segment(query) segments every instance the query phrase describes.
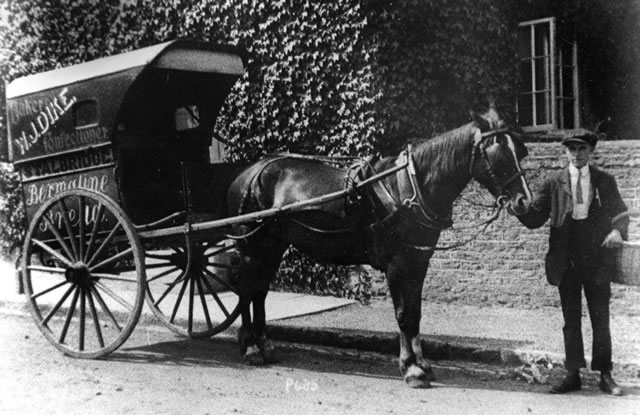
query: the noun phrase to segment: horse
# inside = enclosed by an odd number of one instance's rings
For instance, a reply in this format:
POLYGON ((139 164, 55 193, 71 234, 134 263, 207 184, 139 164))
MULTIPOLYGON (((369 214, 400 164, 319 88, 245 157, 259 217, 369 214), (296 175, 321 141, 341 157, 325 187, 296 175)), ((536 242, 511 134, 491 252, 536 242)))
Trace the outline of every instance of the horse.
POLYGON ((433 138, 422 141, 395 157, 385 157, 362 164, 357 174, 346 174, 346 169, 311 159, 284 155, 267 157, 247 167, 230 185, 227 195, 227 207, 230 214, 242 214, 285 206, 335 192, 363 179, 395 167, 397 171, 358 189, 344 197, 316 204, 262 221, 234 225, 233 234, 240 235, 238 242, 241 264, 238 279, 242 321, 237 340, 245 363, 257 365, 275 361, 274 347, 265 334, 265 298, 285 252, 290 245, 319 261, 345 265, 366 264, 385 272, 400 332, 399 368, 408 386, 427 389, 435 378, 430 362, 423 357, 419 332, 423 282, 441 231, 452 225, 452 205, 469 181, 474 179, 487 189, 510 214, 521 215, 528 211, 531 201, 531 193, 519 163, 528 153, 519 135, 504 128, 504 123, 493 106, 483 113, 472 112, 472 122, 433 138))

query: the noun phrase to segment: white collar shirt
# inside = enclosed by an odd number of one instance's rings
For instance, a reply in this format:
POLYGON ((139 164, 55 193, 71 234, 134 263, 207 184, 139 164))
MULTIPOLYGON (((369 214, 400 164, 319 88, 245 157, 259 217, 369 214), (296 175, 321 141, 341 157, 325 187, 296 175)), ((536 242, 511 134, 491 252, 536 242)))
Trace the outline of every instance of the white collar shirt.
POLYGON ((589 166, 586 165, 579 169, 572 164, 570 164, 569 169, 571 185, 572 203, 572 218, 576 220, 583 220, 587 218, 590 204, 593 198, 593 193, 591 190, 591 180, 589 166), (576 198, 578 178, 580 173, 580 180, 582 189, 583 203, 578 203, 576 198))

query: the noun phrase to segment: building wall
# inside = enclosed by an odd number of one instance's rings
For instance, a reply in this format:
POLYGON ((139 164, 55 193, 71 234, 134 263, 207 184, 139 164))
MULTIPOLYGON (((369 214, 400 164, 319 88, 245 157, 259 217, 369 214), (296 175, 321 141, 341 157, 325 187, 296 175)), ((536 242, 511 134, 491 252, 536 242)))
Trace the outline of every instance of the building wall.
MULTIPOLYGON (((521 225, 514 217, 504 213, 481 234, 477 225, 490 216, 491 209, 474 205, 480 202, 490 204, 492 199, 488 193, 474 182, 463 192, 462 199, 454 208, 454 230, 444 232, 440 241, 441 245, 478 236, 475 240, 457 249, 436 252, 432 260, 423 291, 423 298, 433 301, 531 308, 543 306, 559 307, 558 290, 547 283, 544 271, 544 260, 548 244, 548 224, 536 230, 530 230, 521 225)), ((640 141, 612 141, 598 143, 595 155, 595 163, 615 176, 622 196, 630 209, 640 209, 640 141)), ((550 172, 563 168, 566 164, 563 147, 557 143, 528 143, 529 155, 522 164, 533 193, 550 172)), ((613 307, 634 307, 640 313, 640 287, 613 284, 613 307)), ((637 220, 632 222, 630 240, 640 240, 640 226, 637 220)))

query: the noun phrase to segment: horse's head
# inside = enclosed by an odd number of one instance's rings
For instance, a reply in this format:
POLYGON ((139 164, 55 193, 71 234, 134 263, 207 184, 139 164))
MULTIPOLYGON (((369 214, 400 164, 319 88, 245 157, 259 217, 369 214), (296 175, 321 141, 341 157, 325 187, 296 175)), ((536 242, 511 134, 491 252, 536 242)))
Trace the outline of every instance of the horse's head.
POLYGON ((516 215, 525 214, 529 209, 532 199, 530 189, 520 166, 520 162, 527 154, 527 150, 519 134, 504 128, 504 124, 492 105, 487 112, 481 115, 475 115, 477 130, 475 134, 470 167, 471 176, 482 185, 488 189, 497 200, 499 204, 506 204, 509 212, 516 215))

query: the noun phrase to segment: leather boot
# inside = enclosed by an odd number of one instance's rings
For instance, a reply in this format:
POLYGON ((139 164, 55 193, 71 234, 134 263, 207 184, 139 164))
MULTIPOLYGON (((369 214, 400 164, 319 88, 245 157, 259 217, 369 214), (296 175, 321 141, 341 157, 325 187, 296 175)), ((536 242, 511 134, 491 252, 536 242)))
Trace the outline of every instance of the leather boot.
POLYGON ((553 386, 549 391, 549 393, 554 394, 562 394, 574 391, 577 391, 581 389, 581 381, 579 371, 570 371, 561 382, 553 386))
POLYGON ((612 377, 610 372, 601 372, 601 379, 599 384, 600 390, 605 393, 610 394, 614 396, 621 396, 623 393, 622 388, 616 384, 612 377))

